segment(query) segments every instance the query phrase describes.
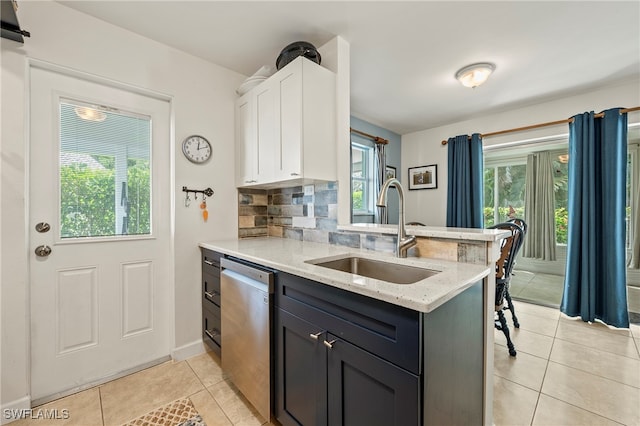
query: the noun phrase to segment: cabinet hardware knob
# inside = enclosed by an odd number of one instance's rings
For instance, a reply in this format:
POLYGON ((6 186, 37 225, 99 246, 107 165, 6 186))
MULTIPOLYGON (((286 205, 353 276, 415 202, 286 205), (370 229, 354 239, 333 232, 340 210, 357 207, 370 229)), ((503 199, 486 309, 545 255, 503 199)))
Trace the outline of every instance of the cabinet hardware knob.
POLYGON ((310 337, 315 340, 317 340, 321 334, 323 334, 322 330, 321 332, 313 333, 310 334, 310 337))
POLYGON ((298 176, 301 174, 297 173, 290 173, 291 176, 298 176))
POLYGON ((333 348, 333 344, 337 341, 334 339, 329 342, 325 340, 323 343, 325 343, 323 344, 329 348, 333 348))
POLYGON ((205 259, 204 262, 206 264, 210 266, 213 266, 213 261, 205 259))
POLYGON ((211 292, 204 291, 205 295, 209 298, 213 298, 220 295, 219 294, 219 293, 215 291, 211 292))

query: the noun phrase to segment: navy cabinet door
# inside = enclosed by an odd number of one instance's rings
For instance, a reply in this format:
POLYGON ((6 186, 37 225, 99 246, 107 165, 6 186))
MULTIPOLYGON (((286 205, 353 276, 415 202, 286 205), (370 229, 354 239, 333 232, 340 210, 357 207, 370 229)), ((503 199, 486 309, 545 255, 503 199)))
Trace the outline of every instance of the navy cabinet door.
POLYGON ((325 341, 331 346, 327 348, 328 404, 328 421, 331 426, 392 426, 405 426, 418 425, 420 417, 420 385, 419 377, 328 333, 325 341))
POLYGON ((277 362, 275 374, 276 380, 276 416, 279 422, 285 426, 293 425, 320 426, 327 425, 327 389, 326 348, 323 344, 326 334, 322 329, 281 309, 276 309, 275 315, 276 337, 275 357, 277 362))

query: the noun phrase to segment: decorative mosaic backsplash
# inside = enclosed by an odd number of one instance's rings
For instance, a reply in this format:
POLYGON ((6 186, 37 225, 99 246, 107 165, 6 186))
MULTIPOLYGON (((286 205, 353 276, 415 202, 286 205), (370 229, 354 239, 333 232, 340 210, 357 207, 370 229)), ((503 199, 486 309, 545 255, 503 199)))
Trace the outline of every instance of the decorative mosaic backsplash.
MULTIPOLYGON (((337 182, 326 182, 308 185, 266 190, 242 188, 238 190, 239 214, 238 238, 264 237, 269 236, 332 244, 383 252, 395 252, 396 236, 337 231, 337 182)), ((409 256, 428 257, 454 261, 483 264, 487 261, 486 245, 481 242, 446 240, 427 238, 418 238, 418 244, 408 252, 409 256)))
POLYGON ((337 182, 324 182, 309 185, 267 190, 247 189, 239 189, 239 238, 261 237, 270 236, 341 245, 356 248, 365 248, 371 250, 393 252, 395 247, 395 237, 344 232, 337 230, 337 182))

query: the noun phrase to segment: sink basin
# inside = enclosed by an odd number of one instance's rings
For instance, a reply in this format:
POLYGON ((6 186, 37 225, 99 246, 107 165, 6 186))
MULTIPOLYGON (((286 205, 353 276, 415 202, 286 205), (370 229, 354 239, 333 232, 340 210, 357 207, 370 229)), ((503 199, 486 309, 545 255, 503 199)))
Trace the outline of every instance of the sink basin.
POLYGON ((371 259, 354 256, 350 256, 342 258, 330 260, 313 260, 306 262, 319 266, 384 281, 399 284, 411 284, 432 276, 440 272, 439 271, 371 259))

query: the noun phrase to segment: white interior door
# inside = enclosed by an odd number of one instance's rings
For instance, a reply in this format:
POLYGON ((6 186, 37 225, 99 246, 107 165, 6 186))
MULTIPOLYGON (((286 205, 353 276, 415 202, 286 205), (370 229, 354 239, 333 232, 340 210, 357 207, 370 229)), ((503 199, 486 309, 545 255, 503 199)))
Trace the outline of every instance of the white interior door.
POLYGON ((170 146, 170 102, 99 83, 32 66, 30 92, 29 235, 30 241, 31 382, 32 401, 40 401, 64 394, 167 357, 170 353, 172 322, 172 276, 170 146))

